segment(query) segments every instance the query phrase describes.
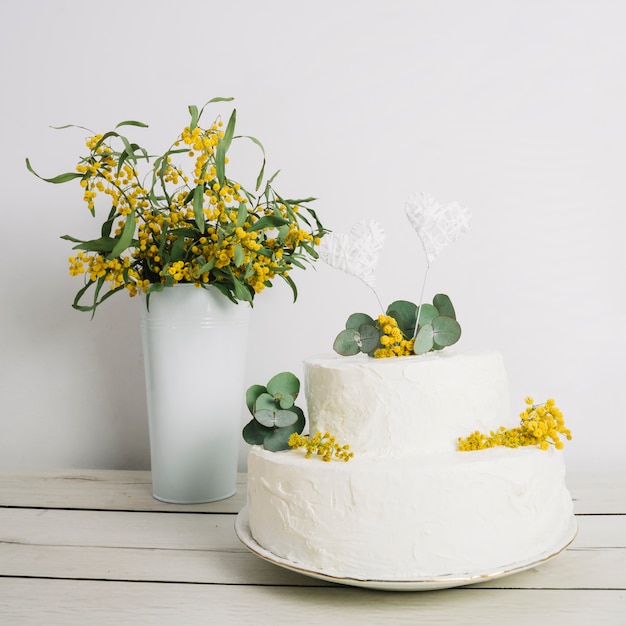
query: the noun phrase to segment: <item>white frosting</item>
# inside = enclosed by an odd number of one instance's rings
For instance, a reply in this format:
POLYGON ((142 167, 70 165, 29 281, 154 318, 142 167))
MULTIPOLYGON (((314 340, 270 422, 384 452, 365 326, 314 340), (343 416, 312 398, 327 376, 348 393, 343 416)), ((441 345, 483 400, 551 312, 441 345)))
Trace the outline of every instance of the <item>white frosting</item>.
POLYGON ((572 502, 565 486, 562 455, 556 450, 498 448, 476 452, 455 452, 420 464, 412 457, 375 459, 357 456, 348 462, 339 461, 323 462, 318 456, 307 460, 301 451, 269 452, 256 445, 249 454, 248 494, 250 529, 256 541, 274 554, 305 568, 340 577, 380 580, 415 580, 419 578, 492 571, 541 554, 563 538, 572 514, 572 502))
POLYGON ((458 437, 465 436, 476 430, 487 433, 502 426, 513 426, 518 420, 512 419, 507 378, 501 355, 496 352, 459 352, 444 350, 426 355, 405 357, 374 359, 362 354, 353 357, 327 356, 306 360, 304 366, 306 399, 310 432, 329 432, 341 443, 349 443, 354 453, 419 454, 437 454, 456 450, 458 437))
POLYGON ((328 431, 341 443, 349 443, 356 456, 347 463, 337 460, 325 463, 318 456, 307 460, 302 451, 268 452, 258 445, 251 448, 248 460, 248 505, 250 529, 255 540, 267 550, 302 567, 338 577, 392 581, 490 571, 541 555, 562 539, 572 518, 572 503, 564 481, 564 462, 560 451, 531 448, 500 448, 471 452, 456 452, 456 439, 477 429, 488 431, 518 423, 510 415, 507 380, 501 357, 496 353, 460 353, 448 350, 430 355, 384 359, 332 357, 315 358, 305 362, 305 386, 311 432, 328 431))

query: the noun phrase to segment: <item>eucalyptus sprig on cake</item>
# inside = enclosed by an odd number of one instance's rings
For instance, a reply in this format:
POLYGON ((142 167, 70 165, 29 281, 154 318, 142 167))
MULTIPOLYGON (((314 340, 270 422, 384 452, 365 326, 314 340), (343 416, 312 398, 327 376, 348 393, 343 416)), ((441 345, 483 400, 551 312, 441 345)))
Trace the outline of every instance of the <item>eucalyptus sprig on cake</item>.
MULTIPOLYGON (((179 283, 192 283, 199 287, 213 286, 234 302, 250 302, 278 277, 284 279, 297 299, 297 288, 289 272, 294 268, 301 268, 318 257, 316 248, 325 231, 315 212, 308 205, 314 197, 289 198, 282 195, 273 187, 277 173, 265 179, 265 151, 260 141, 252 136, 235 136, 236 110, 232 111, 225 128, 219 116, 209 125, 201 126, 201 119, 207 105, 233 100, 229 98, 214 98, 203 107, 189 106, 190 120, 167 151, 154 157, 144 147, 119 132, 120 127, 146 128, 146 124, 134 120, 124 121, 105 133, 89 131, 86 156, 81 157, 75 170, 47 179, 36 173, 26 158, 26 167, 35 175, 50 183, 59 184, 77 180, 83 191, 83 199, 90 213, 95 216, 97 199, 106 200, 108 211, 96 238, 82 239, 67 235, 62 238, 73 243, 76 254, 69 258, 71 276, 83 276, 84 282, 73 303, 75 309, 94 312, 99 305, 115 293, 126 290, 133 296, 140 290, 149 294, 179 283), (227 175, 228 153, 233 140, 246 138, 261 150, 262 162, 253 193, 227 175), (83 299, 91 289, 91 301, 83 305, 83 299)), ((83 128, 70 125, 59 128, 83 128)))
POLYGON ((325 461, 330 461, 333 456, 347 462, 353 455, 349 450, 349 445, 339 445, 329 433, 317 433, 312 437, 302 434, 307 420, 301 408, 295 405, 300 389, 300 380, 292 372, 282 372, 272 377, 265 386, 256 384, 249 387, 246 393, 246 404, 253 417, 244 428, 242 434, 245 441, 251 445, 262 445, 266 450, 277 452, 282 450, 304 448, 308 459, 314 454, 321 457, 325 461))
POLYGON ((469 228, 471 215, 468 209, 455 202, 442 206, 432 197, 424 193, 411 195, 406 204, 406 215, 421 241, 426 257, 427 264, 418 304, 405 300, 397 300, 384 309, 375 287, 375 271, 385 238, 383 228, 374 220, 362 220, 355 225, 349 234, 332 233, 325 238, 320 247, 320 258, 332 266, 355 276, 364 282, 374 293, 382 312, 375 319, 366 313, 355 313, 349 316, 344 329, 336 338, 333 347, 340 355, 349 356, 362 352, 376 358, 404 356, 440 350, 457 342, 462 334, 451 299, 445 294, 436 294, 431 305, 423 302, 426 281, 431 264, 442 249, 454 241, 469 228))
POLYGON ((289 449, 289 439, 293 433, 301 434, 305 425, 305 417, 301 408, 295 405, 300 389, 300 380, 290 372, 282 372, 272 377, 266 385, 253 385, 246 391, 246 404, 253 417, 243 429, 243 439, 251 445, 263 445, 267 450, 276 451, 289 449))
POLYGON ((456 319, 455 310, 449 297, 444 294, 436 294, 432 304, 425 303, 420 306, 408 301, 398 300, 389 305, 386 311, 375 319, 364 313, 351 314, 346 323, 346 327, 336 338, 332 348, 338 353, 344 356, 354 355, 362 352, 376 358, 424 354, 431 351, 440 350, 457 342, 461 335, 461 328, 456 319))

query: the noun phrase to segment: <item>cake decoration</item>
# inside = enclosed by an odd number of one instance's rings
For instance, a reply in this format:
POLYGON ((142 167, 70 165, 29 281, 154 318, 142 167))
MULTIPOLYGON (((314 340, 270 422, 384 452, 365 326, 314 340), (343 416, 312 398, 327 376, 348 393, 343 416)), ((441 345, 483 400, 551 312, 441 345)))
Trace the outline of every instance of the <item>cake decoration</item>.
POLYGON ((246 393, 246 404, 253 417, 243 429, 243 439, 251 445, 263 445, 267 450, 276 451, 288 449, 290 435, 302 433, 305 425, 305 417, 301 408, 294 404, 300 390, 300 380, 290 372, 283 372, 273 376, 265 386, 256 384, 249 387, 246 393))
POLYGON ((330 461, 333 456, 346 461, 354 456, 349 450, 349 445, 340 446, 328 432, 323 435, 318 432, 312 437, 302 435, 306 422, 303 410, 294 404, 301 388, 300 380, 291 372, 283 372, 273 376, 265 386, 256 384, 249 387, 246 393, 246 404, 253 417, 245 426, 242 433, 244 440, 251 445, 262 445, 267 450, 276 452, 289 449, 305 448, 307 459, 314 453, 322 457, 323 461, 330 461))
POLYGON ((377 222, 362 220, 355 225, 349 235, 334 233, 329 233, 321 243, 319 251, 320 258, 333 267, 347 272, 361 279, 374 292, 383 313, 375 319, 364 313, 356 313, 349 316, 344 329, 336 338, 333 347, 336 352, 344 356, 351 356, 362 352, 376 358, 423 354, 450 346, 457 342, 462 333, 450 298, 444 294, 436 294, 432 305, 422 302, 429 268, 436 257, 446 246, 456 241, 458 237, 469 229, 471 214, 468 208, 454 202, 443 206, 427 193, 413 193, 406 202, 405 211, 408 219, 420 239, 426 256, 427 264, 418 304, 403 300, 395 301, 385 309, 375 289, 375 270, 384 239, 383 229, 377 222))
POLYGON ((384 230, 379 223, 374 220, 360 220, 352 228, 349 234, 337 233, 329 233, 320 243, 318 254, 324 261, 333 267, 357 277, 375 292, 375 272, 383 246, 385 238, 384 230))
POLYGON ((458 450, 464 451, 480 450, 497 446, 516 448, 522 446, 537 446, 542 450, 548 450, 552 444, 556 449, 561 449, 565 446, 559 435, 564 435, 567 440, 572 440, 571 432, 565 425, 562 412, 555 404, 554 399, 548 399, 544 404, 535 404, 532 397, 528 397, 524 400, 528 406, 520 415, 521 422, 519 427, 506 429, 503 425, 496 432, 491 431, 489 436, 477 431, 466 437, 458 439, 458 450))
POLYGON ((321 457, 323 461, 328 462, 334 457, 348 462, 354 455, 350 450, 350 445, 342 445, 336 442, 335 438, 328 433, 323 434, 318 431, 314 436, 310 437, 305 436, 295 433, 290 437, 289 442, 290 447, 294 449, 304 448, 306 452, 305 457, 310 458, 315 454, 321 457))
POLYGON ((468 231, 471 223, 471 213, 468 208, 455 202, 443 206, 429 194, 416 192, 410 196, 406 202, 405 211, 409 221, 418 235, 423 245, 429 267, 443 249, 457 240, 459 236, 468 231))

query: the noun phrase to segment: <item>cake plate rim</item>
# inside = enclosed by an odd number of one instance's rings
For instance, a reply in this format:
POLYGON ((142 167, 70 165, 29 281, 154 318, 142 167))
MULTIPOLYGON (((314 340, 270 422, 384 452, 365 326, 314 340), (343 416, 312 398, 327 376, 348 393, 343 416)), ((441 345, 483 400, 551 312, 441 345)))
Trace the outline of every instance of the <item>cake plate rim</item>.
POLYGON ((251 533, 248 517, 248 508, 246 504, 235 518, 235 533, 242 544, 255 555, 275 565, 300 574, 327 582, 369 589, 396 591, 425 591, 451 588, 487 582, 524 571, 542 564, 557 556, 571 545, 577 535, 578 529, 575 515, 571 516, 562 538, 551 548, 537 555, 527 559, 492 569, 486 572, 474 572, 459 574, 429 576, 413 580, 389 580, 363 579, 339 576, 308 568, 276 555, 258 544, 251 533))

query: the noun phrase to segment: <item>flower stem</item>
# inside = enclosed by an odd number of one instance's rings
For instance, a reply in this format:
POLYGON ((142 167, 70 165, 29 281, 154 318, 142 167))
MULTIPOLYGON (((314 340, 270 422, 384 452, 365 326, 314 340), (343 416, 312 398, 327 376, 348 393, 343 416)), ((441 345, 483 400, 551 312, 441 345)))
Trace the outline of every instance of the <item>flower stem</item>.
POLYGON ((430 265, 427 265, 423 281, 420 295, 419 300, 418 312, 415 326, 414 330, 413 337, 416 337, 418 329, 421 312, 421 307, 423 303, 423 299, 427 278, 430 267, 430 265))

